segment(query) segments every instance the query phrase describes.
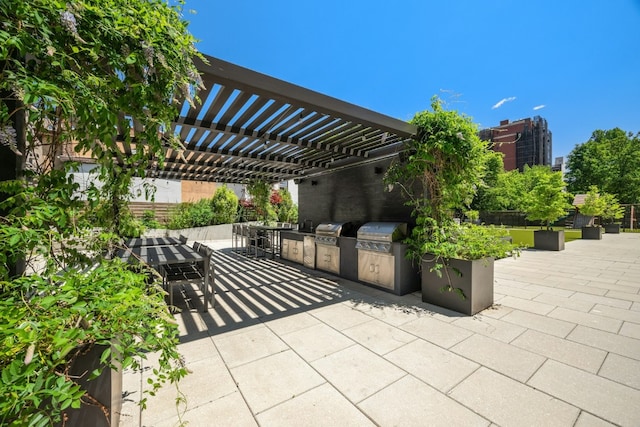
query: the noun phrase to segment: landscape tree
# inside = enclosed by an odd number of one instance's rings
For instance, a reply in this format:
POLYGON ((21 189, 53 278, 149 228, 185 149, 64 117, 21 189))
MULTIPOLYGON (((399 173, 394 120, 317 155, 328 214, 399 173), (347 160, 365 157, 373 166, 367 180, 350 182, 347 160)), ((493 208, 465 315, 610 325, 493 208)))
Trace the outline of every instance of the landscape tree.
POLYGON ((524 194, 522 210, 526 213, 528 219, 533 221, 540 220, 550 230, 553 222, 564 216, 571 207, 569 201, 572 196, 565 191, 566 185, 560 172, 552 172, 548 166, 538 166, 528 167, 524 168, 522 175, 524 183, 524 194))
POLYGON ((583 203, 577 206, 580 213, 586 216, 590 217, 588 226, 593 226, 595 222, 595 218, 604 214, 607 207, 606 205, 607 201, 601 194, 597 186, 594 185, 590 186, 583 203))
POLYGON ((268 222, 277 219, 276 210, 270 202, 273 184, 265 181, 255 180, 247 184, 247 192, 251 195, 253 203, 256 209, 258 219, 264 222, 268 222))
POLYGON ((213 213, 212 225, 233 223, 236 219, 238 210, 238 197, 232 190, 225 185, 217 189, 211 201, 211 205, 213 213))
POLYGON ((483 178, 478 185, 477 191, 470 208, 479 211, 484 211, 499 210, 503 209, 497 198, 498 194, 494 189, 498 187, 500 176, 505 173, 504 169, 503 154, 496 151, 488 151, 485 158, 485 170, 483 178))
POLYGON ((595 130, 588 141, 577 145, 568 156, 566 179, 569 191, 575 193, 586 193, 591 185, 596 185, 601 190, 615 195, 621 203, 640 203, 640 133, 632 134, 617 128, 609 130, 595 130))
POLYGON ((604 201, 605 208, 602 214, 602 218, 605 224, 612 223, 616 220, 622 219, 624 216, 625 208, 620 205, 615 195, 608 193, 604 193, 600 195, 604 201))
POLYGON ((518 170, 509 170, 499 175, 497 186, 492 189, 492 193, 497 201, 498 206, 504 210, 516 210, 523 211, 524 196, 526 192, 525 183, 525 179, 522 173, 518 170))
POLYGON ((162 290, 148 283, 149 270, 141 267, 142 274, 108 257, 116 239, 109 231, 119 231, 132 176, 143 176, 149 165, 161 164, 165 146, 181 147, 175 136, 167 132, 182 100, 197 102, 195 91, 201 83, 192 58, 198 55, 182 15, 182 1, 146 0, 0 0, 0 142, 3 159, 12 158, 19 179, 1 182, 0 255, 0 359, 0 425, 45 425, 64 422, 66 411, 92 399, 67 370, 77 356, 95 344, 110 345, 117 336, 117 353, 103 352, 101 369, 111 367, 110 360, 121 362, 123 368, 136 367, 138 358, 159 351, 159 367, 151 389, 166 381, 176 381, 186 373, 177 354, 177 328, 166 307, 162 290), (77 195, 80 189, 68 172, 73 171, 73 163, 60 164, 59 160, 79 154, 91 156, 103 186, 91 186, 84 198, 88 205, 77 195), (12 267, 19 258, 27 260, 24 272, 12 267), (123 146, 134 146, 133 155, 123 155, 123 146))
POLYGON ((280 188, 278 191, 273 193, 271 199, 271 203, 274 207, 277 214, 278 220, 282 222, 293 223, 297 222, 298 218, 297 207, 294 203, 290 192, 285 188, 280 188))

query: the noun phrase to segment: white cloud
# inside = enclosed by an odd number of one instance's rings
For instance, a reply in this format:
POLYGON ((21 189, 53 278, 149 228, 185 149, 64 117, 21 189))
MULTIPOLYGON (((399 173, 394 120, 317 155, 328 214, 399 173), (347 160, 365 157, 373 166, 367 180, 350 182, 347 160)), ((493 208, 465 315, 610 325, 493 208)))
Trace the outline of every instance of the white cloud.
POLYGON ((515 97, 507 97, 509 98, 504 98, 491 107, 493 108, 491 109, 496 109, 502 106, 504 103, 513 101, 517 98, 515 97))
POLYGON ((534 107, 533 106, 533 110, 537 110, 535 111, 545 108, 546 105, 542 104, 540 105, 538 105, 534 107))

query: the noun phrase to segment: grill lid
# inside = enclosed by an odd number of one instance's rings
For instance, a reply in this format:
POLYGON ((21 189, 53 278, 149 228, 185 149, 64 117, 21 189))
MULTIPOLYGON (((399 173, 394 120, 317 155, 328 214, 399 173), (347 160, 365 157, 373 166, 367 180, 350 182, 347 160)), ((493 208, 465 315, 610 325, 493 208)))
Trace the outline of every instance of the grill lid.
POLYGON ((315 232, 316 236, 322 236, 337 237, 343 234, 343 228, 347 228, 345 226, 350 223, 320 223, 316 228, 315 232))
POLYGON ((379 222, 369 222, 360 227, 357 232, 357 240, 366 240, 380 242, 394 242, 400 240, 406 236, 407 230, 407 223, 379 222))

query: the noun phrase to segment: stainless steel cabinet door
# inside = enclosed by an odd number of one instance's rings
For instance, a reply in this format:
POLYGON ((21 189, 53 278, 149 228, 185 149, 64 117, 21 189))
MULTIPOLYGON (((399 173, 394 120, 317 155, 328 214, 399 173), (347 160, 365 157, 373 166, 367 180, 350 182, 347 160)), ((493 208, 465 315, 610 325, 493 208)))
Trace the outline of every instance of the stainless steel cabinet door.
POLYGON ((322 245, 318 244, 316 247, 316 268, 331 272, 339 275, 340 269, 340 248, 335 246, 322 245))
POLYGON ((394 290, 395 257, 391 255, 374 252, 358 250, 358 279, 362 281, 390 289, 394 290))

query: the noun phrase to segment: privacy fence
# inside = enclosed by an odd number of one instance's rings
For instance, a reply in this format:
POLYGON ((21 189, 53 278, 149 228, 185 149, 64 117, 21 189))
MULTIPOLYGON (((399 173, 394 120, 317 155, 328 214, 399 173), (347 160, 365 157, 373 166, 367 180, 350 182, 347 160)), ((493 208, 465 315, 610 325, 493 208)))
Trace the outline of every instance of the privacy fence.
MULTIPOLYGON (((541 221, 533 221, 527 220, 525 212, 515 211, 482 211, 480 214, 480 221, 485 224, 502 225, 510 227, 538 227, 542 226, 541 221)), ((632 229, 636 230, 640 228, 640 204, 627 204, 622 205, 625 209, 624 217, 620 220, 614 221, 621 223, 623 229, 632 229)), ((575 209, 569 209, 567 214, 551 225, 558 227, 573 228, 580 228, 588 223, 590 218, 581 214, 577 213, 575 209)), ((601 223, 600 219, 596 218, 596 223, 601 223)))

